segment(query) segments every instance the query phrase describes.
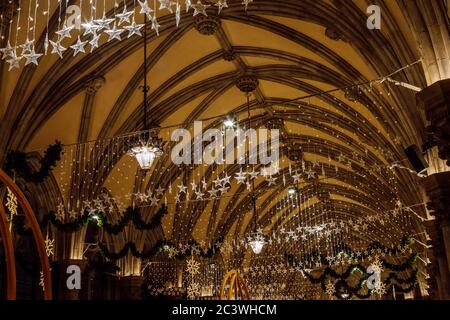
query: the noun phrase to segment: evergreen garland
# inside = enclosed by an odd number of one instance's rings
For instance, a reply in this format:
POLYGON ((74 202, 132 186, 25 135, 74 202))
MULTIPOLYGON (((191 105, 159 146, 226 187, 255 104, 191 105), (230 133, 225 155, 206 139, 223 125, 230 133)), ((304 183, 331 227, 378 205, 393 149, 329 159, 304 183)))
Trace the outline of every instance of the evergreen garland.
POLYGON ((62 147, 62 143, 56 140, 55 144, 49 146, 45 152, 43 157, 40 161, 40 167, 39 171, 34 171, 31 167, 27 160, 27 154, 19 151, 10 151, 7 156, 4 167, 6 173, 11 176, 17 175, 17 176, 22 178, 28 182, 41 183, 49 176, 51 171, 55 167, 57 162, 61 159, 62 147))
MULTIPOLYGON (((162 219, 168 213, 167 206, 163 205, 148 223, 144 222, 141 217, 138 209, 129 207, 126 211, 124 215, 117 224, 111 224, 106 221, 106 215, 103 213, 96 213, 95 216, 87 211, 77 219, 71 222, 63 223, 56 218, 55 212, 51 212, 43 217, 42 221, 39 223, 42 230, 50 223, 56 227, 60 231, 66 233, 72 233, 78 231, 92 221, 96 223, 99 228, 102 228, 109 234, 117 235, 132 221, 135 227, 139 230, 151 230, 160 224, 162 219)), ((15 215, 13 221, 13 228, 16 233, 23 235, 31 234, 31 230, 25 228, 25 217, 21 215, 15 215)))

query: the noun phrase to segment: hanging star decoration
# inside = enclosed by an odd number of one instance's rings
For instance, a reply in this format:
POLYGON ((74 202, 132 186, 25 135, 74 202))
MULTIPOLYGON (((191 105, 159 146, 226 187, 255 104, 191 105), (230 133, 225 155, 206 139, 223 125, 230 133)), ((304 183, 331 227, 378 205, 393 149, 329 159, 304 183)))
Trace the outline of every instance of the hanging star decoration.
POLYGON ((17 56, 16 52, 14 51, 11 57, 10 57, 11 59, 6 60, 9 65, 8 71, 10 71, 14 69, 18 69, 20 66, 20 61, 22 58, 22 56, 17 56))
POLYGON ((101 35, 100 35, 96 33, 94 33, 93 36, 92 40, 89 41, 89 43, 91 46, 91 52, 92 52, 97 48, 99 47, 99 40, 101 35))
POLYGON ((141 30, 144 25, 145 24, 136 24, 135 20, 133 18, 133 22, 128 26, 125 26, 124 29, 128 31, 128 38, 132 37, 134 35, 142 36, 141 30))
POLYGON ((106 30, 105 33, 109 36, 108 41, 109 42, 115 39, 116 39, 119 41, 121 41, 121 34, 126 30, 121 29, 117 29, 117 27, 115 24, 112 29, 106 30))
POLYGON ((118 14, 116 14, 116 18, 120 19, 119 20, 118 24, 119 26, 123 24, 124 23, 130 23, 130 17, 133 15, 134 11, 127 11, 127 7, 125 6, 124 5, 124 9, 122 13, 118 14))
POLYGON ((206 12, 206 9, 210 7, 210 5, 206 5, 201 2, 201 0, 199 0, 195 3, 197 4, 192 4, 191 6, 194 10, 193 16, 195 17, 196 16, 200 14, 205 15, 203 16, 208 16, 206 12))
POLYGON ((85 36, 96 33, 97 31, 101 29, 102 28, 93 21, 89 21, 87 22, 86 22, 81 25, 84 30, 85 30, 83 35, 85 36))
POLYGON ((85 48, 84 48, 88 42, 89 41, 81 41, 80 37, 78 37, 78 40, 76 44, 69 47, 72 48, 74 52, 73 51, 73 56, 75 56, 79 53, 85 53, 85 48))
POLYGON ((38 66, 38 59, 44 54, 38 54, 35 52, 35 48, 33 47, 30 51, 29 53, 23 55, 23 58, 24 56, 26 60, 25 65, 26 66, 30 64, 36 64, 34 65, 38 66))
POLYGON ((149 6, 147 0, 142 1, 138 0, 138 2, 141 8, 140 13, 141 14, 146 14, 149 19, 151 19, 151 14, 153 11, 149 6))
POLYGON ((50 239, 47 234, 47 236, 44 242, 45 246, 45 250, 47 255, 47 257, 53 256, 54 254, 54 239, 50 239))
POLYGON ((238 184, 242 184, 245 183, 246 178, 246 174, 242 171, 242 168, 241 168, 239 173, 235 174, 236 176, 235 180, 236 179, 238 184))
POLYGON ((151 19, 152 24, 151 29, 155 31, 158 36, 159 36, 159 28, 162 26, 158 23, 157 18, 155 14, 151 19))
POLYGON ((223 9, 224 8, 228 8, 227 0, 219 0, 215 5, 217 8, 218 6, 218 14, 220 15, 223 9))
POLYGON ((60 41, 66 38, 70 38, 71 36, 71 31, 73 30, 74 26, 70 26, 64 25, 63 29, 59 30, 55 32, 59 37, 59 39, 60 41))
POLYGON ((51 52, 52 54, 56 53, 62 60, 63 56, 63 52, 67 49, 62 46, 59 41, 55 42, 51 40, 50 39, 50 43, 52 46, 53 47, 51 52))
POLYGON ((181 6, 177 1, 176 6, 176 15, 175 13, 176 21, 176 26, 178 29, 181 19, 181 6))
POLYGON ((107 19, 106 15, 102 15, 104 16, 100 19, 94 20, 94 23, 98 26, 98 30, 106 29, 107 31, 110 27, 110 24, 116 20, 112 18, 107 19))
POLYGON ((17 215, 18 211, 18 200, 14 193, 7 187, 7 200, 5 205, 7 208, 10 214, 11 220, 14 215, 17 215))
POLYGON ((2 59, 6 59, 13 56, 11 55, 14 53, 14 49, 12 47, 9 40, 8 40, 7 45, 5 48, 1 48, 0 51, 3 54, 2 59))
POLYGON ((167 9, 170 13, 173 13, 173 9, 172 8, 174 4, 175 6, 175 2, 174 2, 170 0, 158 0, 160 4, 159 10, 167 9))

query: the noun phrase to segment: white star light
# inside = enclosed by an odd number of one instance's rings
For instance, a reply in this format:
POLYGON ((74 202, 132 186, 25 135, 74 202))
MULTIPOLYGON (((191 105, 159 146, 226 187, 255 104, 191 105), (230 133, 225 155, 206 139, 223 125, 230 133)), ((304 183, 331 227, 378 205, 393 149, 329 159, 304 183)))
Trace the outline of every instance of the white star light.
POLYGON ((170 13, 173 13, 172 6, 176 3, 170 0, 159 0, 160 5, 159 10, 167 9, 170 13))
POLYGON ((8 59, 7 62, 9 64, 9 68, 8 71, 10 71, 16 68, 18 69, 20 66, 20 61, 22 58, 22 56, 18 57, 17 56, 16 52, 14 51, 10 56, 11 59, 8 59))
POLYGON ((154 15, 151 20, 152 24, 151 28, 153 31, 154 29, 156 33, 159 37, 159 30, 160 26, 157 20, 157 19, 156 15, 154 15))
POLYGON ((210 5, 208 5, 202 4, 201 0, 199 0, 196 2, 197 3, 190 6, 193 8, 194 8, 194 13, 193 15, 194 17, 198 15, 199 14, 203 14, 201 15, 207 16, 206 9, 210 7, 210 5))
POLYGON ((82 24, 83 29, 85 30, 84 33, 85 36, 90 34, 94 34, 99 30, 102 28, 102 27, 98 25, 93 21, 89 21, 82 24))
POLYGON ((32 48, 33 48, 34 41, 31 41, 27 38, 24 44, 23 44, 18 47, 22 48, 22 55, 24 55, 32 52, 32 48))
POLYGON ((185 0, 186 10, 186 12, 188 12, 192 5, 192 1, 190 0, 185 0))
POLYGON ((114 25, 112 29, 108 30, 105 31, 106 35, 107 33, 109 37, 108 42, 112 41, 112 40, 116 39, 120 41, 121 41, 121 37, 120 35, 125 31, 122 29, 117 29, 116 25, 114 25))
POLYGON ((59 37, 59 41, 60 41, 66 38, 70 38, 71 36, 71 34, 70 34, 74 27, 75 26, 67 26, 65 25, 63 29, 60 30, 55 32, 59 37))
POLYGON ((238 183, 238 184, 242 184, 244 183, 246 179, 246 174, 242 171, 242 167, 240 171, 240 172, 236 174, 236 179, 238 183))
POLYGON ((217 8, 218 6, 218 12, 219 16, 220 14, 223 9, 224 8, 228 8, 228 5, 226 0, 219 0, 215 5, 217 8))
POLYGON ((93 38, 89 43, 91 46, 91 52, 92 52, 97 48, 99 47, 99 40, 101 35, 98 35, 98 34, 94 32, 93 37, 93 38))
POLYGON ((26 58, 25 66, 26 66, 32 63, 38 66, 38 62, 37 59, 41 57, 44 54, 38 54, 36 53, 34 47, 30 52, 29 54, 25 54, 22 56, 26 58))
POLYGON ((89 42, 87 41, 81 41, 80 37, 79 35, 77 43, 74 45, 70 46, 74 51, 73 56, 75 56, 79 53, 85 53, 85 45, 89 42))
POLYGON ((109 18, 111 19, 107 19, 105 15, 103 15, 102 19, 100 19, 94 20, 94 23, 100 28, 97 30, 105 29, 109 29, 111 23, 115 21, 115 19, 109 18))
POLYGON ((11 45, 9 40, 7 43, 7 46, 4 48, 0 49, 0 51, 3 55, 2 59, 7 59, 5 58, 13 57, 14 50, 11 45))
POLYGON ((140 7, 141 7, 140 14, 145 14, 147 15, 150 20, 151 18, 151 14, 153 11, 148 5, 147 0, 142 1, 138 0, 140 7))
POLYGON ((176 5, 176 26, 178 29, 179 25, 179 24, 181 20, 181 6, 178 2, 176 5))
POLYGON ((60 43, 59 41, 55 42, 51 40, 50 39, 50 44, 51 44, 53 48, 51 52, 52 54, 54 53, 58 54, 61 59, 63 58, 63 52, 68 49, 63 47, 60 43))
POLYGON ((123 28, 129 32, 128 37, 129 38, 133 36, 134 35, 142 36, 141 30, 144 25, 145 24, 135 24, 137 23, 133 20, 132 24, 128 26, 126 26, 123 28))
POLYGON ((120 19, 119 20, 118 25, 120 25, 126 22, 126 23, 130 23, 130 17, 133 15, 134 11, 127 11, 127 9, 125 5, 123 12, 119 14, 116 14, 116 18, 120 19))

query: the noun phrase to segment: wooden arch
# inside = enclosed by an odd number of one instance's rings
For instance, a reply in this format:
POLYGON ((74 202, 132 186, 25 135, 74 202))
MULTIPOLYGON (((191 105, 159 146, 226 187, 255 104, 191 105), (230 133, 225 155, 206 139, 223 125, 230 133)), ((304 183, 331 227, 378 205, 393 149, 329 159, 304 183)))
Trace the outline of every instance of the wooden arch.
MULTIPOLYGON (((49 261, 46 252, 43 236, 33 210, 30 204, 21 190, 7 174, 0 168, 0 181, 4 183, 14 194, 17 198, 20 205, 23 209, 24 213, 33 233, 41 264, 44 280, 44 300, 52 300, 52 286, 49 261)), ((7 225, 6 216, 6 212, 1 202, 0 205, 0 233, 3 239, 6 259, 7 281, 7 300, 16 300, 16 271, 14 249, 11 235, 7 225)))
POLYGON ((222 283, 220 294, 220 300, 250 300, 250 296, 246 284, 240 275, 236 270, 231 270, 226 274, 222 283), (227 284, 229 286, 227 291, 226 288, 227 284))

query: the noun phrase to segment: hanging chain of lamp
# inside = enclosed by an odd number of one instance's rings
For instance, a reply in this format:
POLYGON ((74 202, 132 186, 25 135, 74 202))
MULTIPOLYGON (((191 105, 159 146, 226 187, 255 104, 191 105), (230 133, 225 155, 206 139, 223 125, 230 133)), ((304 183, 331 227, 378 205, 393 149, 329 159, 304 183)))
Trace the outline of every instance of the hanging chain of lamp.
MULTIPOLYGON (((255 183, 252 179, 252 191, 251 193, 253 209, 253 221, 254 219, 253 228, 253 232, 249 234, 248 239, 248 243, 252 250, 255 254, 260 254, 263 248, 266 243, 265 238, 263 234, 261 229, 258 228, 257 221, 257 209, 256 202, 255 183)), ((249 122, 249 129, 251 129, 251 125, 250 102, 250 91, 247 94, 247 110, 249 122)), ((249 145, 249 151, 252 146, 249 145)), ((253 170, 254 172, 254 167, 253 170)))
POLYGON ((156 158, 160 157, 163 153, 162 149, 163 147, 163 140, 158 137, 158 128, 155 124, 150 122, 150 127, 147 120, 148 110, 148 97, 149 88, 147 78, 148 69, 147 62, 147 16, 144 15, 145 19, 143 39, 144 39, 144 84, 141 88, 144 96, 144 106, 143 131, 138 138, 133 144, 128 153, 130 155, 135 157, 139 164, 142 170, 150 170, 156 158))

